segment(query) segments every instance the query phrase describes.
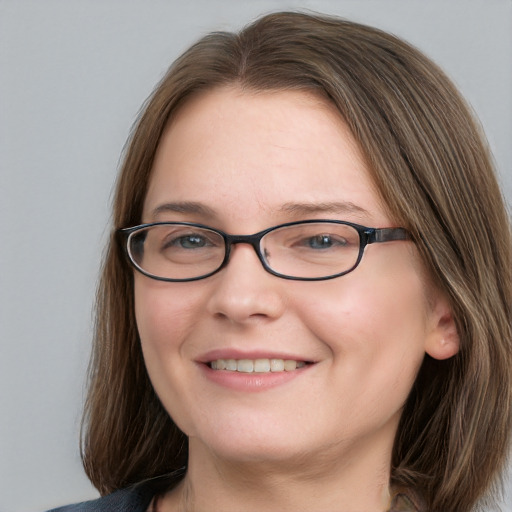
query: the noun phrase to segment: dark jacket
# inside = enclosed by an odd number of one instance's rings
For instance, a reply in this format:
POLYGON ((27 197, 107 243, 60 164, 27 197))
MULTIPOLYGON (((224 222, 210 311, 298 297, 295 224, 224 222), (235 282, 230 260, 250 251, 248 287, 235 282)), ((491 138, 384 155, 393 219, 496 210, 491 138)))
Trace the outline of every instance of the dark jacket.
POLYGON ((146 512, 150 503, 153 498, 159 491, 152 483, 144 483, 133 487, 117 491, 106 496, 94 500, 66 506, 50 510, 49 512, 146 512))

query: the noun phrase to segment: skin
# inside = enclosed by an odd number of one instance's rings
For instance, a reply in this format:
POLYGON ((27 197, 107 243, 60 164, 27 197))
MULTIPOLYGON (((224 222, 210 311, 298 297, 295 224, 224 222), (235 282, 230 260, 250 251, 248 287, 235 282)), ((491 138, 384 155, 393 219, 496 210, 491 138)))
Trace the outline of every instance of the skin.
MULTIPOLYGON (((389 507, 389 468, 393 442, 402 408, 426 352, 439 359, 455 355, 458 345, 450 308, 442 294, 430 291, 413 242, 402 241, 368 246, 360 266, 350 274, 330 281, 304 282, 283 280, 265 272, 251 246, 242 243, 234 247, 228 267, 207 279, 185 283, 158 282, 135 272, 136 317, 148 373, 165 408, 190 440, 189 468, 185 480, 159 503, 162 510, 238 511, 385 510, 389 507), (197 360, 213 349, 290 354, 316 363, 287 383, 257 393, 235 390, 210 382, 197 360)), ((250 234, 287 221, 327 218, 346 220, 372 227, 397 226, 381 202, 359 150, 339 115, 323 100, 304 92, 244 92, 234 87, 213 90, 196 97, 183 106, 163 135, 156 157, 143 212, 143 221, 195 221, 235 234, 250 234), (154 211, 166 203, 191 202, 202 206, 191 211, 154 211), (303 205, 289 209, 290 203, 303 205)))

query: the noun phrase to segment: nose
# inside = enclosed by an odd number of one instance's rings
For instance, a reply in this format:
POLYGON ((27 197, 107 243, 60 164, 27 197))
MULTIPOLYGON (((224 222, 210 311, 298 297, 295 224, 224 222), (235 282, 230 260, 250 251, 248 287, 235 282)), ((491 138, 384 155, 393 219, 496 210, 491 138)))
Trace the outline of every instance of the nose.
POLYGON ((263 267, 253 247, 246 243, 237 243, 232 246, 229 262, 212 280, 212 290, 207 306, 208 312, 218 318, 222 318, 236 324, 242 324, 250 322, 275 319, 283 314, 285 301, 283 295, 283 287, 287 282, 268 273, 263 267))

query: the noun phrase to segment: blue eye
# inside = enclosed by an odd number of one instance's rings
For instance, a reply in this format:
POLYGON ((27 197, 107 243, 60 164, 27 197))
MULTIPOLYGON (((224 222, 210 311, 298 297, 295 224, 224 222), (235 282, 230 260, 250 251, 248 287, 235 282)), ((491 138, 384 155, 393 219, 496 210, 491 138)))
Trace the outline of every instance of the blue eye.
POLYGON ((212 245, 206 240, 206 238, 196 234, 191 234, 193 235, 182 236, 172 240, 171 245, 176 245, 181 247, 185 249, 193 249, 202 248, 208 245, 212 245))
POLYGON ((330 235, 326 234, 322 234, 309 238, 305 240, 305 245, 313 249, 328 249, 334 246, 345 246, 347 242, 343 239, 338 237, 334 238, 330 235))
POLYGON ((168 237, 167 240, 162 242, 162 248, 168 250, 181 250, 179 249, 188 250, 203 249, 216 246, 215 242, 210 237, 195 233, 193 233, 184 235, 168 237))

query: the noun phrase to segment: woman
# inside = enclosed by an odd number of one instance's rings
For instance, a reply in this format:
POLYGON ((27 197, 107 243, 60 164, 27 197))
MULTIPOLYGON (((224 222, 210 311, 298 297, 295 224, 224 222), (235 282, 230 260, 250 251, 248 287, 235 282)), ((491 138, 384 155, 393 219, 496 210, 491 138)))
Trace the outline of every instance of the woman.
POLYGON ((488 151, 465 104, 444 74, 418 51, 382 31, 337 19, 283 12, 261 18, 238 34, 214 33, 201 40, 176 61, 148 101, 129 142, 116 190, 113 231, 99 288, 95 345, 84 427, 83 457, 87 475, 105 497, 75 510, 230 511, 392 510, 469 511, 492 489, 508 455, 511 420, 511 231, 488 151))

